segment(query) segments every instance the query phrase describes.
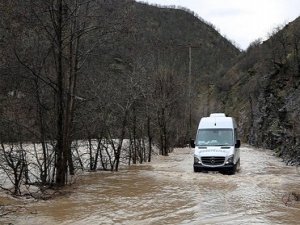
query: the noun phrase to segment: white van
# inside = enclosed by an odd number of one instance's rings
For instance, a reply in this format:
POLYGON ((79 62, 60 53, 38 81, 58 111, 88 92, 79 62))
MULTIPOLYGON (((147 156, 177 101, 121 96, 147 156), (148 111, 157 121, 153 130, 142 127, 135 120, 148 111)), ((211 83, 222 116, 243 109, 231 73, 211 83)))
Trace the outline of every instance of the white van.
POLYGON ((230 174, 234 174, 240 167, 240 141, 237 136, 237 126, 235 121, 232 117, 228 117, 223 113, 213 113, 209 117, 205 117, 201 118, 198 128, 196 139, 195 141, 192 141, 191 146, 195 148, 194 157, 194 172, 198 172, 210 170, 218 171, 222 172, 226 172, 230 174))

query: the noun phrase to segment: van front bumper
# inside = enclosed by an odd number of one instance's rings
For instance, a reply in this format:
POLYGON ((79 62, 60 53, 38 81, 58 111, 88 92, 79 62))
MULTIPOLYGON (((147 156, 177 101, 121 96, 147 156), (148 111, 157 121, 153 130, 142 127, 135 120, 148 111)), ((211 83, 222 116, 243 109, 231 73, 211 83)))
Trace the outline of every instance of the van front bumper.
POLYGON ((234 166, 234 164, 228 164, 217 166, 209 166, 197 163, 194 163, 194 169, 198 170, 199 171, 229 171, 233 170, 234 166))

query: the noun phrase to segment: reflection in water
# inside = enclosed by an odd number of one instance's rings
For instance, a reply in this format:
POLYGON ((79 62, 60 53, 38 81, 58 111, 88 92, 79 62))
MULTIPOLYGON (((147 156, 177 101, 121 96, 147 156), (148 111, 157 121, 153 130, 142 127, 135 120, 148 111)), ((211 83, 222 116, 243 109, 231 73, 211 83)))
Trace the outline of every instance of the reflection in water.
POLYGON ((48 201, 27 204, 27 211, 14 216, 2 218, 4 222, 16 224, 143 224, 252 224, 298 224, 300 220, 300 201, 288 207, 282 201, 282 196, 291 192, 300 193, 300 176, 293 167, 287 167, 278 159, 272 156, 270 151, 264 151, 243 147, 241 151, 241 171, 235 175, 231 176, 214 173, 194 173, 192 165, 193 161, 193 151, 188 149, 178 149, 168 157, 158 156, 151 164, 131 167, 127 170, 113 173, 109 172, 92 173, 82 177, 81 181, 76 185, 72 186, 70 195, 48 201))

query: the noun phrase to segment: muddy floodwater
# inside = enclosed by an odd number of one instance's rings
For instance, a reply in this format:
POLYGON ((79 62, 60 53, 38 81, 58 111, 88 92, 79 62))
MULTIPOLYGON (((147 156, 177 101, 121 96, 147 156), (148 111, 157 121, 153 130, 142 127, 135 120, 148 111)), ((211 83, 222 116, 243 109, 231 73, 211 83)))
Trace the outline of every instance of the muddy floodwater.
POLYGON ((272 151, 255 149, 243 146, 241 150, 241 170, 235 175, 230 176, 217 173, 193 173, 193 149, 177 149, 168 157, 156 156, 151 164, 135 166, 116 172, 97 172, 82 176, 70 189, 69 194, 51 200, 35 202, 31 200, 27 202, 14 201, 10 204, 15 204, 16 211, 0 218, 0 224, 23 224, 38 225, 70 224, 74 225, 85 224, 188 224, 282 224, 300 224, 300 198, 298 202, 293 194, 300 194, 300 174, 295 167, 287 166, 278 158, 272 156, 272 151))

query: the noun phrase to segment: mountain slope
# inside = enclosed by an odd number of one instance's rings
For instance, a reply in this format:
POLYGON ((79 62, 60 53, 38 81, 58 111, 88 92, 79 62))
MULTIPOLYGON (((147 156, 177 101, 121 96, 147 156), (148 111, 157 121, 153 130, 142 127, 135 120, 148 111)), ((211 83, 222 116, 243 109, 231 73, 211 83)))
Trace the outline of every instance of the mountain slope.
POLYGON ((252 44, 244 55, 240 57, 238 62, 224 75, 224 82, 229 80, 231 88, 224 99, 226 111, 238 118, 241 129, 242 138, 249 143, 258 146, 274 149, 280 156, 284 157, 287 161, 291 160, 295 162, 300 154, 299 118, 300 114, 300 90, 299 86, 300 78, 300 17, 281 28, 276 28, 268 40, 262 43, 257 42, 252 44))
MULTIPOLYGON (((120 11, 119 15, 124 14, 122 18, 115 19, 114 24, 122 23, 117 35, 113 35, 109 38, 110 42, 104 46, 96 48, 94 52, 105 52, 105 54, 98 55, 94 58, 90 58, 89 65, 95 65, 101 62, 102 73, 113 74, 117 77, 121 74, 126 74, 126 78, 136 79, 144 83, 142 84, 153 90, 153 85, 150 83, 156 81, 158 71, 166 70, 171 72, 174 86, 180 94, 176 96, 177 105, 170 116, 172 126, 171 130, 176 130, 176 136, 181 140, 187 139, 189 114, 189 89, 192 89, 191 103, 192 107, 191 111, 192 131, 196 130, 197 125, 200 117, 207 114, 207 100, 204 101, 203 94, 207 93, 212 83, 218 78, 218 73, 223 70, 227 69, 241 52, 233 44, 217 32, 212 25, 206 23, 192 14, 191 12, 180 9, 168 8, 162 8, 132 1, 116 1, 118 11, 120 11), (189 87, 189 63, 191 62, 191 87, 189 87), (189 56, 189 46, 191 46, 191 61, 189 56)), ((86 75, 91 76, 92 72, 86 75)))

